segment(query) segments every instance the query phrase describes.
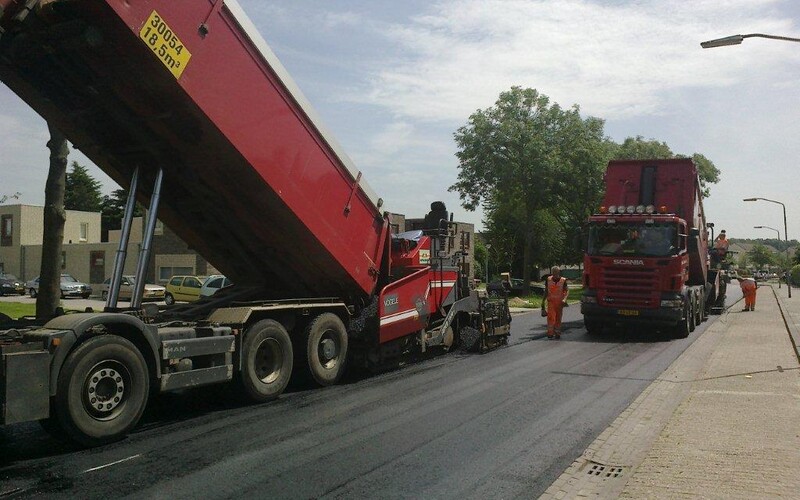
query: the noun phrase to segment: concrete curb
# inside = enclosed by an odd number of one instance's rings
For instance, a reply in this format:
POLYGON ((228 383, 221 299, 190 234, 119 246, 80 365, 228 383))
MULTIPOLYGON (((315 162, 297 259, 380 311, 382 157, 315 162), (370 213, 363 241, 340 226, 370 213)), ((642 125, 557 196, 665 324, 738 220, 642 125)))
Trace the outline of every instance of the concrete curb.
POLYGON ((788 297, 784 297, 778 294, 774 287, 770 285, 775 296, 785 325, 789 334, 790 339, 795 351, 798 361, 800 361, 800 318, 793 316, 789 307, 788 301, 788 297))

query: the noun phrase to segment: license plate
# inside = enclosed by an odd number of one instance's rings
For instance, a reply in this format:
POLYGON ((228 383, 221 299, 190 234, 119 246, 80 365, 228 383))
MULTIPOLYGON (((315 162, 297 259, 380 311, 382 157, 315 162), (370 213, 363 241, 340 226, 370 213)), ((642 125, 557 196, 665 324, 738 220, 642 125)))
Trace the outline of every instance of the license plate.
POLYGON ((636 310, 619 309, 618 312, 617 310, 618 315, 627 316, 638 316, 640 311, 636 310))
POLYGON ((140 30, 140 37, 167 69, 173 74, 176 79, 180 77, 191 57, 190 53, 177 36, 158 13, 154 10, 140 30))

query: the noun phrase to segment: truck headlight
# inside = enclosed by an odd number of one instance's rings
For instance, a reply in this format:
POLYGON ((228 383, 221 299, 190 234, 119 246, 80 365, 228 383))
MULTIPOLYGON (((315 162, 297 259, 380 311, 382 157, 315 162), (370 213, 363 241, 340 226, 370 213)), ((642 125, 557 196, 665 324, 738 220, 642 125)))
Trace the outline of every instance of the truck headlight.
POLYGON ((678 308, 682 307, 682 300, 680 299, 671 299, 667 300, 661 300, 661 307, 670 308, 678 308))

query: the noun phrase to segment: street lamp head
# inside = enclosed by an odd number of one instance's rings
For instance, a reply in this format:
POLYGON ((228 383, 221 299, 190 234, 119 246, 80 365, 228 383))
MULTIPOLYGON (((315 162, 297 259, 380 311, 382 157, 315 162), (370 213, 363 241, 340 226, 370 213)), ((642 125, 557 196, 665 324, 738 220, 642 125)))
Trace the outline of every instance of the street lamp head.
POLYGON ((748 202, 752 201, 756 201, 759 199, 757 198, 747 198, 743 199, 743 201, 748 202))
POLYGON ((755 228, 765 228, 765 226, 752 226, 755 228))
POLYGON ((737 45, 741 44, 744 38, 743 35, 734 35, 726 37, 703 42, 701 43, 701 47, 705 49, 710 48, 733 45, 737 45))

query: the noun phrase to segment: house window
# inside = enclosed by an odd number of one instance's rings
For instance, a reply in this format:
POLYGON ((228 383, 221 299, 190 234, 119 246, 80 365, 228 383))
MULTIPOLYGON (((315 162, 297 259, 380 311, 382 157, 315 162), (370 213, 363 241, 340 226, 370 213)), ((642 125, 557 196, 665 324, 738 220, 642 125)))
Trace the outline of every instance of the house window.
POLYGON ((81 223, 80 226, 80 240, 81 242, 85 242, 88 240, 88 236, 89 224, 87 223, 81 223))
POLYGON ((159 267, 159 281, 164 282, 169 280, 173 276, 190 275, 194 275, 194 269, 191 267, 179 267, 181 266, 173 267, 168 266, 166 267, 159 267))
POLYGON ((12 246, 13 242, 13 215, 9 214, 0 216, 0 246, 12 246))

